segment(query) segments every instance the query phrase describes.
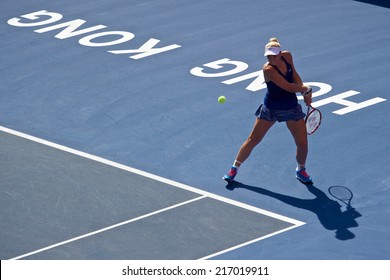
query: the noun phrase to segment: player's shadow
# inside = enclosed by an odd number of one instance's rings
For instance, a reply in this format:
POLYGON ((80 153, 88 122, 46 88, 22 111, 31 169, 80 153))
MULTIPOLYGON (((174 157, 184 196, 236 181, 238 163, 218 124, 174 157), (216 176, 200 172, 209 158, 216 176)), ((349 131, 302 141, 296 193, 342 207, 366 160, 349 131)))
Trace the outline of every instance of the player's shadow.
POLYGON ((246 185, 235 181, 226 186, 227 189, 231 191, 238 188, 249 190, 254 192, 274 198, 292 206, 310 211, 316 214, 322 225, 328 230, 335 231, 335 237, 340 240, 347 240, 352 239, 356 236, 348 229, 360 226, 356 221, 357 218, 363 216, 352 207, 343 207, 336 201, 329 198, 324 192, 312 185, 306 185, 307 189, 315 196, 313 199, 303 199, 278 193, 263 188, 246 185), (346 208, 345 212, 342 208, 346 208))
POLYGON ((390 4, 389 0, 356 0, 354 1, 362 2, 375 5, 381 6, 386 8, 390 8, 390 4))

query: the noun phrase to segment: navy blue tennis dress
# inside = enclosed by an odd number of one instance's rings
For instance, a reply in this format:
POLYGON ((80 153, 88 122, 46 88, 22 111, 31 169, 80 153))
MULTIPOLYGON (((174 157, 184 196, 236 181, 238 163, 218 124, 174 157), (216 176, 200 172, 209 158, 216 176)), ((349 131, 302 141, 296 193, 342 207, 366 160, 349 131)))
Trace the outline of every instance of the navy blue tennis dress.
MULTIPOLYGON (((271 81, 267 81, 266 84, 268 89, 263 102, 260 106, 256 112, 256 116, 261 119, 264 119, 270 121, 277 121, 281 122, 291 120, 296 120, 303 119, 305 116, 299 103, 295 92, 289 92, 281 88, 271 81)), ((284 57, 281 58, 285 63, 287 67, 287 72, 285 76, 277 67, 273 66, 283 78, 290 83, 294 82, 293 72, 291 64, 288 63, 284 57)))

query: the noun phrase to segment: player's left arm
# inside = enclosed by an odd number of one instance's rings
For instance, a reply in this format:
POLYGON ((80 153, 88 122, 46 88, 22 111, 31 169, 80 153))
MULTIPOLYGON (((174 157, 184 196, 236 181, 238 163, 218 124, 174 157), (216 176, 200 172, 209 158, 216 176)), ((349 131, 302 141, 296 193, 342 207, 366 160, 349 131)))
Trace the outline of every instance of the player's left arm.
POLYGON ((292 67, 294 83, 299 84, 303 84, 302 80, 300 76, 297 72, 295 68, 295 66, 293 60, 292 54, 288 51, 283 51, 282 55, 292 67))
MULTIPOLYGON (((303 82, 300 76, 296 70, 295 67, 293 60, 292 54, 288 51, 285 51, 281 54, 283 54, 283 56, 291 66, 292 67, 294 83, 303 85, 303 82)), ((309 94, 305 95, 304 96, 304 101, 306 105, 310 105, 312 101, 312 93, 310 92, 309 94)))

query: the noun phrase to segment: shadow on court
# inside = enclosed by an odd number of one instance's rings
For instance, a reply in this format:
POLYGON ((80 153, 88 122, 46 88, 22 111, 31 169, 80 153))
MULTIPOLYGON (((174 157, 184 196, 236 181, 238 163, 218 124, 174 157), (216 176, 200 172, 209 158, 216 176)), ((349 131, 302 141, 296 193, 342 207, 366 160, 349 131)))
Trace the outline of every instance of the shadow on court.
POLYGON ((328 230, 335 231, 335 237, 340 240, 347 240, 355 238, 355 234, 348 229, 354 228, 359 226, 356 219, 362 216, 358 211, 351 207, 347 207, 345 211, 342 210, 342 206, 336 201, 331 199, 322 191, 313 185, 305 185, 309 191, 316 197, 312 199, 303 199, 286 195, 279 193, 273 192, 264 188, 246 185, 235 181, 225 186, 228 190, 232 191, 239 188, 248 190, 274 198, 292 206, 310 211, 316 214, 322 225, 328 230))
POLYGON ((365 3, 379 6, 387 8, 390 8, 390 1, 386 0, 354 0, 356 1, 365 3))

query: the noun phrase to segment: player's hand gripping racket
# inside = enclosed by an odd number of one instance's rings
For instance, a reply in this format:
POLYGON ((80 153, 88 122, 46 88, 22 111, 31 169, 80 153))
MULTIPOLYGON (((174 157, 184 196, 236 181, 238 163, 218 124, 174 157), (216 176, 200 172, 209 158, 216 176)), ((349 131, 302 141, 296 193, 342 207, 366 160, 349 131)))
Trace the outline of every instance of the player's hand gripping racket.
POLYGON ((310 105, 308 105, 307 108, 307 112, 305 120, 307 132, 308 136, 309 135, 313 134, 319 127, 321 123, 322 119, 322 115, 320 111, 318 109, 314 108, 310 105))

